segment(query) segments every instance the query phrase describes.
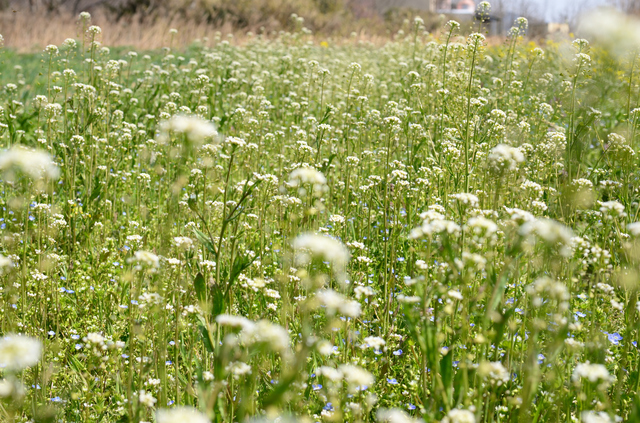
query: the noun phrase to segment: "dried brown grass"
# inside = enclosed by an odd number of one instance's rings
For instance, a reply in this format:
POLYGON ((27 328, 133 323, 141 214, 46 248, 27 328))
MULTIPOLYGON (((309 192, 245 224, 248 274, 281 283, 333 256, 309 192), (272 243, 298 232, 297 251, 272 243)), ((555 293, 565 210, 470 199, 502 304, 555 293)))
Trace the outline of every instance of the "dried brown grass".
MULTIPOLYGON (((142 20, 135 17, 116 21, 111 14, 98 13, 92 15, 92 24, 100 26, 102 30, 99 40, 103 45, 113 47, 125 46, 143 50, 150 50, 170 46, 179 49, 186 47, 196 40, 214 40, 216 33, 221 33, 224 39, 231 33, 234 44, 241 44, 247 40, 247 34, 250 30, 257 34, 261 29, 252 27, 239 29, 229 22, 218 26, 181 17, 159 17, 142 20), (172 38, 168 31, 174 27, 179 33, 172 38)), ((20 52, 29 52, 38 51, 50 44, 59 45, 67 38, 80 39, 80 30, 77 18, 65 13, 50 15, 39 13, 31 14, 25 11, 9 12, 0 12, 0 32, 5 40, 5 46, 20 52)), ((318 41, 328 41, 332 44, 341 44, 345 42, 364 41, 380 45, 390 39, 383 29, 372 30, 371 22, 363 20, 350 25, 347 34, 354 32, 356 36, 344 37, 343 32, 323 33, 309 37, 318 41)), ((274 36, 276 31, 268 31, 266 36, 274 36)))
MULTIPOLYGON (((121 19, 117 22, 111 15, 99 13, 92 16, 92 24, 99 26, 103 29, 100 40, 104 46, 130 46, 139 49, 155 49, 167 46, 172 42, 173 47, 181 48, 190 44, 195 40, 207 37, 212 39, 217 31, 224 33, 236 33, 228 23, 218 27, 214 27, 205 23, 196 23, 180 18, 155 18, 153 22, 136 19, 121 19), (178 29, 178 34, 171 40, 169 31, 172 27, 178 29)), ((0 32, 5 40, 5 46, 23 52, 38 50, 49 44, 59 45, 67 38, 80 39, 80 32, 76 17, 65 13, 48 15, 43 13, 32 13, 21 11, 7 11, 0 13, 0 32)))
MULTIPOLYGON (((98 10, 92 12, 92 24, 100 26, 102 30, 99 40, 103 45, 114 47, 130 47, 140 50, 151 50, 169 46, 179 49, 185 48, 196 40, 213 40, 218 32, 225 38, 232 33, 234 44, 241 44, 246 41, 248 31, 261 32, 261 27, 250 26, 239 29, 231 21, 216 25, 201 19, 168 13, 162 15, 148 16, 133 15, 116 20, 114 14, 98 10), (168 31, 172 28, 178 29, 178 33, 172 37, 168 31)), ((0 33, 4 38, 6 47, 22 52, 40 51, 45 46, 50 44, 59 45, 67 38, 81 39, 78 17, 66 12, 46 13, 40 9, 32 12, 26 9, 0 11, 0 33)), ((327 41, 331 44, 339 44, 363 41, 377 45, 382 45, 391 39, 393 34, 403 24, 395 25, 368 17, 359 19, 354 19, 331 31, 320 33, 311 37, 316 42, 327 41), (391 26, 395 27, 393 31, 387 30, 391 26), (355 32, 355 36, 345 36, 355 32)), ((504 37, 491 37, 488 41, 488 45, 497 45, 504 41, 504 37)), ((267 30, 267 35, 274 35, 278 25, 274 24, 267 30)))

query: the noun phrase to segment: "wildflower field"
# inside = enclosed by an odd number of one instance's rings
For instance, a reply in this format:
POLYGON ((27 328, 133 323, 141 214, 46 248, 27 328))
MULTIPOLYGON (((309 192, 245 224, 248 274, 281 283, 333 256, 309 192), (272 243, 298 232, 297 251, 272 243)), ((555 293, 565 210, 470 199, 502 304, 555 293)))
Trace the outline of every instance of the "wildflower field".
POLYGON ((195 42, 188 50, 143 52, 109 49, 99 43, 101 31, 85 12, 79 19, 80 36, 31 56, 0 49, 0 325, 0 422, 131 422, 184 423, 268 421, 335 422, 640 422, 640 304, 639 77, 637 50, 610 50, 582 39, 536 45, 523 39, 528 21, 519 18, 504 44, 488 46, 478 24, 470 35, 461 35, 460 25, 451 20, 437 35, 427 34, 418 18, 382 46, 347 38, 336 44, 315 39, 296 17, 299 30, 270 37, 249 34, 241 44, 224 36, 195 42))

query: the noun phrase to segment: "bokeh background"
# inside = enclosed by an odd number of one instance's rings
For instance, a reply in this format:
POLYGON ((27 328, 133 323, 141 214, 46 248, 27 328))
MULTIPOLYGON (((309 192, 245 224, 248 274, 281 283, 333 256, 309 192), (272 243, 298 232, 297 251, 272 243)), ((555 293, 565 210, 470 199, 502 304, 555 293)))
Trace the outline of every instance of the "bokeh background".
MULTIPOLYGON (((60 44, 65 38, 77 36, 77 15, 83 11, 91 12, 94 23, 103 27, 103 44, 113 46, 134 46, 140 48, 157 48, 167 45, 170 27, 180 30, 172 43, 186 45, 194 40, 212 36, 217 32, 234 35, 240 38, 248 32, 268 35, 274 32, 292 30, 295 23, 292 13, 305 18, 304 26, 318 36, 338 39, 345 36, 366 38, 371 41, 388 39, 417 14, 424 19, 427 31, 437 31, 445 19, 455 19, 469 27, 473 23, 480 0, 0 0, 0 27, 7 47, 22 50, 38 49, 48 44, 60 44)), ((530 22, 528 37, 546 37, 555 33, 567 34, 576 30, 581 15, 605 7, 614 7, 628 15, 640 13, 640 0, 492 0, 490 15, 489 36, 501 37, 512 25, 515 17, 526 16, 530 22)))

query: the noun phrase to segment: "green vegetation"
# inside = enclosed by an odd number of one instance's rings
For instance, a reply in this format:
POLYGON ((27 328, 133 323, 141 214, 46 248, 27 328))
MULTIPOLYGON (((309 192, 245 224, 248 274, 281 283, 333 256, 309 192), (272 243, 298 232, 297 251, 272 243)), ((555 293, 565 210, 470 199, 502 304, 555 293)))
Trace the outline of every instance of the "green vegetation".
POLYGON ((3 181, 0 202, 0 366, 0 420, 11 422, 244 422, 250 420, 353 422, 607 422, 640 420, 639 291, 640 278, 638 57, 630 51, 614 54, 582 40, 539 47, 521 40, 527 21, 520 17, 503 46, 488 47, 480 32, 460 38, 458 23, 448 22, 438 39, 425 32, 421 19, 381 47, 364 42, 318 43, 301 27, 271 40, 254 34, 239 46, 219 36, 182 51, 139 52, 111 51, 96 42, 101 32, 84 13, 79 20, 85 37, 28 57, 0 49, 0 173, 3 181))

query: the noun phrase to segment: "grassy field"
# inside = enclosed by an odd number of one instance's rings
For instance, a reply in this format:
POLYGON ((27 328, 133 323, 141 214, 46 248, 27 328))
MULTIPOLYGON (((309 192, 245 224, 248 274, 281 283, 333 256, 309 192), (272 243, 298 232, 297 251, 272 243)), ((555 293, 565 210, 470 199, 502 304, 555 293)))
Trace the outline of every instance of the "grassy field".
POLYGON ((447 22, 438 38, 426 33, 419 18, 382 46, 347 39, 337 45, 313 39, 298 18, 298 29, 270 39, 250 34, 240 46, 221 35, 179 51, 169 42, 163 51, 138 52, 102 47, 100 30, 83 14, 78 21, 84 36, 30 55, 0 49, 0 232, 1 422, 134 422, 181 423, 265 421, 339 422, 599 422, 640 421, 639 297, 640 280, 638 52, 606 49, 583 39, 537 46, 522 39, 528 22, 518 18, 505 44, 488 47, 481 31, 461 38, 457 22, 447 22))

